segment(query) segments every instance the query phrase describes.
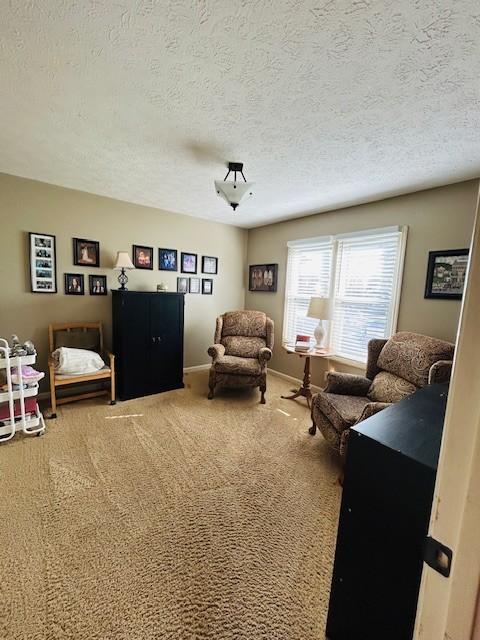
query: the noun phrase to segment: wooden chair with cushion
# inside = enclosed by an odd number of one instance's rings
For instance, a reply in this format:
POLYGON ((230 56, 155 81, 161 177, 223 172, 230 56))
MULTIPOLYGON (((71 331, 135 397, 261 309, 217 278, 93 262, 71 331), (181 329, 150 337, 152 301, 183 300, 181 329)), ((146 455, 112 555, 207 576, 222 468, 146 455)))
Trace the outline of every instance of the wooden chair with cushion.
POLYGON ((74 322, 72 323, 57 323, 49 325, 49 367, 51 402, 51 418, 56 418, 56 405, 70 402, 100 396, 106 394, 110 396, 110 404, 115 405, 115 356, 109 352, 104 350, 102 326, 101 322, 74 322), (98 353, 106 364, 103 368, 96 372, 78 375, 61 375, 56 373, 52 353, 60 347, 65 347, 90 350, 98 353), (57 398, 57 388, 62 388, 81 383, 94 383, 105 380, 110 380, 109 389, 105 389, 57 398))

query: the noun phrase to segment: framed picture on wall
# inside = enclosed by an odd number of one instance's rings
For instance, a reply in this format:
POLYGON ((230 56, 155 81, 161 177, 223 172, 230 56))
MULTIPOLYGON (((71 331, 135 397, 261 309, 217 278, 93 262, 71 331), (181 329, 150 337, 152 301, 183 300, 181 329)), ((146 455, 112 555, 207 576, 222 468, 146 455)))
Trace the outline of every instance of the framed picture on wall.
POLYGON ((249 266, 249 291, 256 292, 276 292, 277 288, 278 264, 258 264, 249 266))
POLYGON ((30 232, 29 237, 30 278, 31 284, 31 291, 39 293, 57 293, 56 258, 56 249, 55 236, 53 235, 30 232))
POLYGON ((99 242, 85 239, 73 238, 73 247, 74 265, 79 266, 85 266, 100 267, 100 249, 99 242))
POLYGON ((210 256, 202 256, 202 273, 207 274, 217 274, 218 270, 218 258, 210 256))
POLYGON ((84 295, 84 278, 83 274, 64 273, 65 295, 84 295))
POLYGON ((197 294, 200 293, 200 278, 196 277, 193 277, 189 278, 189 292, 193 294, 197 294))
POLYGON ((189 253, 185 252, 181 252, 181 273, 188 273, 197 274, 197 254, 189 253))
POLYGON ((89 275, 89 289, 90 295, 100 296, 107 295, 107 279, 106 275, 89 275))
POLYGON ((144 269, 153 270, 153 247, 144 246, 138 245, 132 245, 133 255, 133 263, 136 269, 144 269))
POLYGON ((207 295, 212 295, 213 293, 213 279, 210 279, 202 278, 202 294, 207 295))
POLYGON ((469 249, 459 249, 453 250, 433 251, 429 252, 425 293, 424 297, 431 299, 446 299, 461 300, 465 284, 468 261, 469 249))
POLYGON ((189 287, 189 279, 186 277, 177 277, 177 292, 184 293, 188 293, 189 287))
POLYGON ((177 258, 177 250, 169 249, 159 248, 159 270, 174 271, 178 271, 177 258))

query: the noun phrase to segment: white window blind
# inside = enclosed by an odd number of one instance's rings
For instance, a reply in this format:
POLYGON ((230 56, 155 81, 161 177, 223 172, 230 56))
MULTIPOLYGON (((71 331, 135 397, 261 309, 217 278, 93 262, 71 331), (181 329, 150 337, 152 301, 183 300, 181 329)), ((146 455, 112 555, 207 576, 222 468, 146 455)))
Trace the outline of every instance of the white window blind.
POLYGON ((331 237, 326 237, 314 241, 289 243, 288 254, 286 291, 283 339, 285 343, 295 343, 296 335, 300 334, 313 335, 314 329, 319 321, 306 317, 311 296, 316 295, 328 298, 330 291, 332 254, 333 247, 331 237))
POLYGON ((337 240, 331 335, 331 347, 337 356, 361 362, 366 362, 367 354, 367 346, 370 339, 388 337, 394 330, 397 299, 397 288, 401 256, 402 232, 397 230, 341 238, 337 240))
POLYGON ((292 344, 299 333, 312 336, 318 320, 307 318, 306 314, 311 296, 330 297, 332 310, 329 331, 329 346, 337 357, 365 364, 367 356, 367 346, 370 339, 388 337, 395 331, 406 234, 406 228, 390 227, 360 233, 298 241, 288 243, 288 256, 283 338, 284 342, 292 344))

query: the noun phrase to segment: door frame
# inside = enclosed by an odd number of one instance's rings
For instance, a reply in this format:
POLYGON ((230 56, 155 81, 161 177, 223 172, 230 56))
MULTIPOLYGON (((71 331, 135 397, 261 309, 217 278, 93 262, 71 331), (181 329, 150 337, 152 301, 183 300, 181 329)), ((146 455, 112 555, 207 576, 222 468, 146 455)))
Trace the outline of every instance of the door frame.
POLYGON ((477 197, 477 211, 472 240, 467 278, 460 319, 454 363, 447 406, 429 530, 429 535, 453 550, 453 560, 450 576, 446 578, 424 564, 418 604, 414 638, 418 640, 467 640, 480 638, 480 622, 475 620, 478 602, 480 575, 480 462, 480 228, 479 201, 477 197))

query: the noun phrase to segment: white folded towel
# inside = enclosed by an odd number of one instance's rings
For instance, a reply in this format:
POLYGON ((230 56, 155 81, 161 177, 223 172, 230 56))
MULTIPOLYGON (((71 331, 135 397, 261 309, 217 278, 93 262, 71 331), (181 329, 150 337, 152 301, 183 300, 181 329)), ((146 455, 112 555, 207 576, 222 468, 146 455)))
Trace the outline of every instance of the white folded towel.
POLYGON ((79 375, 97 372, 106 365, 98 353, 89 350, 59 347, 52 355, 55 365, 55 373, 62 375, 79 375))

